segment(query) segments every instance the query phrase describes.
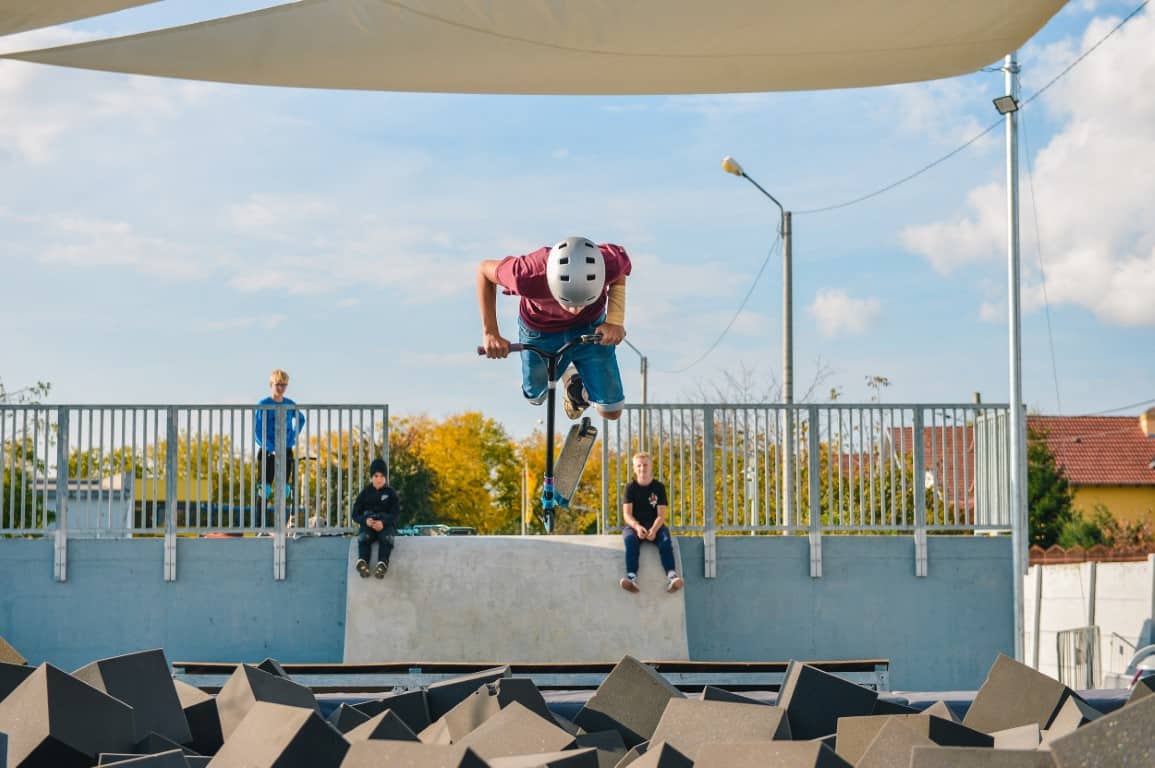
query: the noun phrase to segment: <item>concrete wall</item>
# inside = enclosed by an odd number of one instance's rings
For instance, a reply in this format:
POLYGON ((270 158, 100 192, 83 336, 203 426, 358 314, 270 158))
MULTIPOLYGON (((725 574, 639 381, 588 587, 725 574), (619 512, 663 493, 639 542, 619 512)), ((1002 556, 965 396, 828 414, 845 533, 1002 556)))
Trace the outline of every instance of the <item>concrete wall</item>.
POLYGON ((1013 656, 1012 575, 1010 537, 929 536, 927 578, 914 577, 914 547, 912 537, 829 536, 823 539, 823 579, 810 579, 808 539, 801 537, 719 537, 717 538, 717 580, 701 579, 703 551, 701 539, 683 540, 682 555, 687 574, 687 623, 691 658, 709 660, 740 659, 744 660, 890 658, 892 690, 963 690, 979 688, 999 651, 1013 656))
POLYGON ((1130 646, 1136 643, 1144 621, 1155 613, 1155 554, 1145 562, 1057 564, 1031 567, 1025 579, 1026 655, 1028 663, 1034 663, 1041 672, 1058 678, 1057 635, 1060 631, 1095 625, 1100 628, 1101 667, 1104 687, 1112 684, 1112 675, 1121 673, 1132 655, 1130 646), (1034 657, 1036 632, 1038 637, 1038 658, 1034 657), (1041 589, 1042 600, 1035 600, 1041 589), (1118 635, 1127 642, 1122 642, 1112 634, 1118 635), (1042 609, 1036 612, 1037 603, 1042 609))
MULTIPOLYGON (((911 537, 828 537, 823 540, 824 578, 811 580, 805 537, 718 537, 717 579, 704 579, 703 540, 692 537, 679 538, 684 571, 687 642, 691 659, 750 660, 890 658, 894 690, 975 689, 998 653, 1013 651, 1010 537, 930 537, 928 577, 914 577, 914 549, 911 537)), ((272 580, 272 539, 181 540, 178 551, 178 581, 166 584, 162 578, 162 549, 160 540, 90 540, 69 542, 69 582, 53 582, 51 541, 0 540, 0 633, 33 663, 48 661, 70 670, 97 658, 149 647, 164 647, 170 660, 258 661, 269 654, 285 662, 337 662, 342 661, 350 539, 337 537, 288 541, 288 580, 272 580)), ((460 573, 463 590, 476 590, 481 600, 499 598, 486 592, 484 572, 460 573)), ((550 573, 524 573, 526 579, 565 582, 567 559, 558 557, 550 573)), ((389 611, 388 593, 380 597, 381 610, 389 611)))

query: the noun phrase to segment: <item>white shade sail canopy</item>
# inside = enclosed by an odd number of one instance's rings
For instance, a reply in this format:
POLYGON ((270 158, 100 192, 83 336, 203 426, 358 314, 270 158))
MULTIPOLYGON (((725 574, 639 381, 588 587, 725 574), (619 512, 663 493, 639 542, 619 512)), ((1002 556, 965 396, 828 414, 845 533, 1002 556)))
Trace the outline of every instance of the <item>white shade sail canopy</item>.
POLYGON ((125 37, 9 55, 13 59, 98 70, 220 82, 339 89, 465 93, 594 94, 718 93, 846 88, 935 79, 972 72, 1022 45, 1064 4, 1064 0, 304 0, 240 15, 125 37))
POLYGON ((0 36, 45 27, 109 13, 132 7, 148 4, 156 0, 0 0, 0 36))

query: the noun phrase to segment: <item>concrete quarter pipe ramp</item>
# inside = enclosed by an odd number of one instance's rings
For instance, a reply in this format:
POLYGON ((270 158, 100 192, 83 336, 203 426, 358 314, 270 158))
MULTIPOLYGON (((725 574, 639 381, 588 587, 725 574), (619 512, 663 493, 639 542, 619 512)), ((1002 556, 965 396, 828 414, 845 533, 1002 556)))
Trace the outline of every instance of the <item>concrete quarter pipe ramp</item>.
POLYGON ((684 591, 669 595, 656 547, 643 546, 639 578, 641 594, 626 593, 617 583, 624 571, 624 546, 619 536, 491 536, 482 537, 398 537, 386 578, 361 578, 355 573, 356 541, 350 541, 344 655, 345 663, 404 661, 580 662, 617 660, 624 654, 651 659, 688 660, 684 591))

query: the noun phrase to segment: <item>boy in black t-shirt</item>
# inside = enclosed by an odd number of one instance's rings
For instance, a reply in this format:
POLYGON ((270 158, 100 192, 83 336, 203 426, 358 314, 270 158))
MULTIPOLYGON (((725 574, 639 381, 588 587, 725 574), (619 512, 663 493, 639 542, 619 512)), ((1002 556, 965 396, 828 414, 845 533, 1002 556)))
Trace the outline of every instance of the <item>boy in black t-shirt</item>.
POLYGON ((633 469, 635 477, 626 487, 623 503, 623 517, 626 525, 623 531, 626 554, 626 576, 619 581, 622 588, 630 592, 639 592, 637 578, 641 541, 653 541, 658 547, 662 564, 667 576, 667 592, 675 592, 683 586, 683 579, 677 574, 671 536, 665 521, 668 502, 665 485, 653 478, 652 459, 648 453, 640 452, 633 457, 633 469))
POLYGON ((379 542, 378 563, 373 573, 376 578, 383 578, 388 570, 400 508, 398 493, 387 484, 387 465, 383 459, 377 457, 370 465, 370 482, 358 495, 352 508, 352 520, 359 524, 357 573, 364 579, 370 575, 369 563, 373 541, 379 542))

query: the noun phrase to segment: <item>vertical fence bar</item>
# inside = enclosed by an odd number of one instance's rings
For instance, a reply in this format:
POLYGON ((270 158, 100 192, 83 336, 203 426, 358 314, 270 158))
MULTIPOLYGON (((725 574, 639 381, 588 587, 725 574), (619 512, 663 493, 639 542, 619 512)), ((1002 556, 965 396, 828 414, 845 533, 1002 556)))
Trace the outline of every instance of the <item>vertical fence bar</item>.
POLYGON ((810 404, 807 408, 809 422, 808 437, 809 520, 810 568, 811 578, 822 578, 822 537, 820 495, 820 436, 818 432, 818 407, 810 404))
POLYGON ((716 578, 716 556, 715 507, 714 440, 714 409, 707 405, 703 410, 703 481, 704 501, 703 505, 704 527, 703 537, 704 543, 704 578, 716 578))
POLYGON ((179 426, 177 409, 170 405, 166 409, 166 432, 164 530, 164 581, 169 582, 176 581, 176 550, 178 503, 178 474, 179 470, 178 455, 179 426))
POLYGON ((923 409, 917 406, 914 410, 913 423, 914 475, 913 479, 915 498, 914 542, 915 546, 915 572, 917 577, 927 577, 926 503, 925 482, 925 469, 923 417, 923 409))
MULTIPOLYGON (((67 582, 67 544, 69 508, 68 499, 69 477, 68 455, 69 451, 69 409, 65 407, 57 407, 57 452, 56 456, 57 468, 56 488, 57 508, 57 526, 54 544, 54 577, 57 582, 67 582)), ((47 510, 43 513, 47 519, 47 510)), ((44 411, 47 417, 48 411, 44 411)))
POLYGON ((288 406, 279 403, 274 410, 275 420, 275 440, 274 444, 275 454, 274 485, 276 495, 275 516, 273 531, 274 569, 274 579, 280 581, 286 579, 285 523, 287 472, 287 416, 288 406))

